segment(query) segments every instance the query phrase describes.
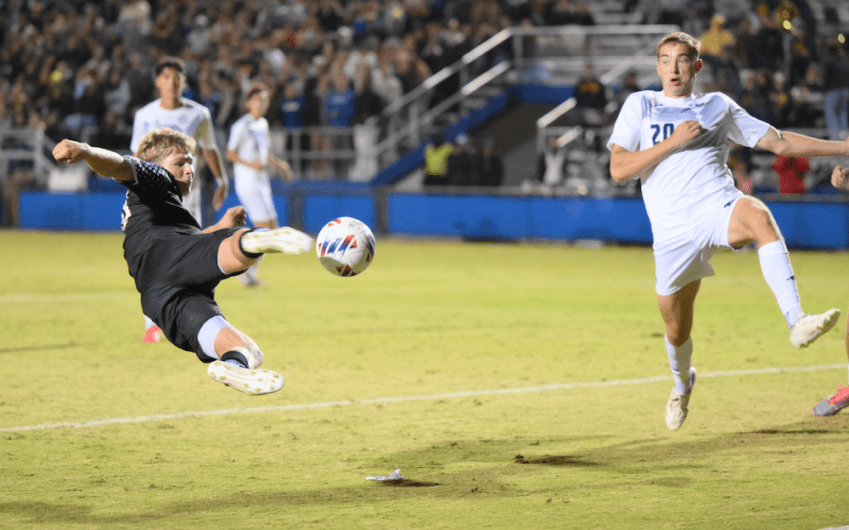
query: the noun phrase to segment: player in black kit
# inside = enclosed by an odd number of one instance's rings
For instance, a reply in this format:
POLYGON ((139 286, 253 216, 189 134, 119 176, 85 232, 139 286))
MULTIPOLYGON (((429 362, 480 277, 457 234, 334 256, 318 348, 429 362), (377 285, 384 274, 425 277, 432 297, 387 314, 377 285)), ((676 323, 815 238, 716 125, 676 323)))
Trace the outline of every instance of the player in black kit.
POLYGON ((68 163, 85 161, 94 172, 117 181, 127 187, 127 197, 123 210, 124 256, 141 297, 142 310, 160 326, 166 338, 179 348, 196 353, 200 360, 209 364, 208 373, 211 378, 248 394, 263 394, 278 391, 283 385, 283 378, 272 370, 260 369, 264 356, 254 341, 225 320, 214 298, 214 289, 220 281, 243 272, 265 253, 303 254, 311 250, 313 241, 310 236, 288 227, 252 230, 243 226, 246 216, 243 206, 230 207, 218 223, 203 230, 182 204, 182 197, 187 193, 194 175, 192 164, 196 143, 190 136, 162 127, 149 132, 143 139, 135 156, 122 156, 115 152, 66 139, 57 144, 53 151, 56 161, 68 163))

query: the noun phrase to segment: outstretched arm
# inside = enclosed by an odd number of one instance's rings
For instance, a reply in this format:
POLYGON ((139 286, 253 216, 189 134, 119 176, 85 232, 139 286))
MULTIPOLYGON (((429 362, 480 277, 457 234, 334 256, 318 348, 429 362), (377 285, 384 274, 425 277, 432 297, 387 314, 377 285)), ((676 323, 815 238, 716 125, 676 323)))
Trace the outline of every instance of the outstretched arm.
POLYGON ((291 167, 289 163, 279 158, 272 154, 269 154, 269 162, 276 170, 280 174, 284 181, 289 182, 293 180, 293 172, 291 167))
POLYGON ((678 149, 699 135, 703 130, 697 121, 684 121, 678 125, 669 137, 649 148, 641 151, 629 151, 621 146, 614 144, 611 149, 610 171, 612 179, 618 183, 622 183, 641 174, 646 169, 657 165, 678 149))
POLYGON ((134 178, 131 166, 120 154, 106 149, 95 147, 85 143, 64 139, 56 145, 52 153, 57 162, 74 163, 84 160, 94 172, 102 176, 112 178, 119 181, 130 181, 134 178))
POLYGON ((805 135, 784 131, 780 131, 771 126, 766 134, 757 142, 756 147, 772 152, 778 155, 802 157, 843 156, 849 156, 849 139, 843 142, 818 139, 805 135))

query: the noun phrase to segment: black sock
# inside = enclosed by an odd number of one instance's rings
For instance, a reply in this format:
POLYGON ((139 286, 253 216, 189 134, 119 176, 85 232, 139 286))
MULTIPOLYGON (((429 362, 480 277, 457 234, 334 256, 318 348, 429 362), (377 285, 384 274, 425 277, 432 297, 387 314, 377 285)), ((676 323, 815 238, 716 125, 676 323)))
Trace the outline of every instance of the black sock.
POLYGON ((247 359, 243 353, 233 350, 227 352, 221 356, 220 360, 224 362, 231 361, 236 363, 244 368, 249 368, 247 359))
POLYGON ((252 259, 256 259, 261 257, 264 253, 255 253, 245 250, 242 244, 242 238, 246 235, 258 229, 257 228, 253 228, 245 232, 241 235, 239 239, 239 247, 242 253, 247 257, 252 259))

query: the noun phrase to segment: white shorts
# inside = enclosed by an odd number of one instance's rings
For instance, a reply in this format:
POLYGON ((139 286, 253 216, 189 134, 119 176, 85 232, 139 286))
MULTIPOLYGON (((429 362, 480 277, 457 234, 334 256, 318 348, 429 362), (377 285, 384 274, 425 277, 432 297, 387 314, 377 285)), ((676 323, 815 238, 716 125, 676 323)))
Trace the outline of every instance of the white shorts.
POLYGON ((721 202, 711 208, 700 209, 700 214, 691 216, 691 218, 700 220, 678 235, 655 242, 654 249, 656 276, 656 293, 662 296, 673 294, 694 281, 714 275, 714 271, 709 262, 716 248, 732 248, 728 241, 728 229, 734 209, 742 194, 738 192, 733 194, 723 196, 721 202))
POLYGON ((234 178, 235 182, 235 189, 240 202, 245 209, 249 219, 254 224, 272 221, 276 224, 278 220, 269 179, 267 176, 241 176, 236 174, 234 178))

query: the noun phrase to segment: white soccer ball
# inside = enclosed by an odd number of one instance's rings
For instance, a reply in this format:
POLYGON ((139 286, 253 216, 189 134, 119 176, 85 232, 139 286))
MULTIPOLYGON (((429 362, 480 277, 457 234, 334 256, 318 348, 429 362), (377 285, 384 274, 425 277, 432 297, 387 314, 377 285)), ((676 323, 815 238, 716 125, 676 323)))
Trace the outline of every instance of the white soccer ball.
POLYGON ((316 252, 320 262, 328 271, 335 275, 345 277, 354 276, 364 271, 371 263, 375 254, 376 242, 372 232, 366 224, 352 217, 340 217, 327 223, 320 231, 316 240, 316 252))

